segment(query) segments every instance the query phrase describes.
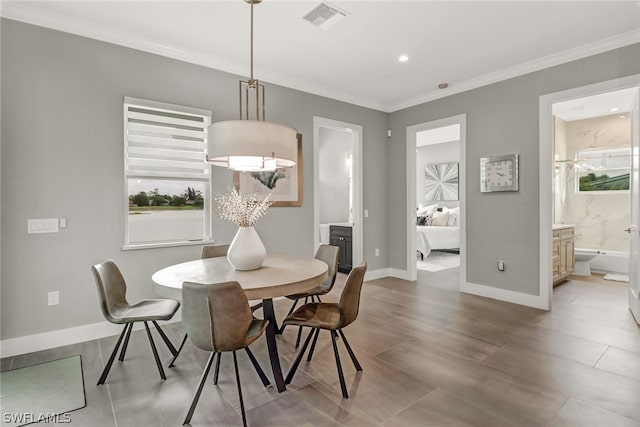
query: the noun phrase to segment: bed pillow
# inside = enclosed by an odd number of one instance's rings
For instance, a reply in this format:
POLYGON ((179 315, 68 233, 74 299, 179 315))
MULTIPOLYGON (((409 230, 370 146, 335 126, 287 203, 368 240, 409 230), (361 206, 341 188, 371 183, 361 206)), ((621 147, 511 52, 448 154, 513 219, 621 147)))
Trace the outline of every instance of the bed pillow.
POLYGON ((431 226, 446 226, 449 219, 449 212, 436 212, 433 216, 431 220, 431 226))
POLYGON ((429 225, 430 219, 431 221, 431 216, 429 215, 425 216, 417 216, 416 225, 419 226, 424 226, 429 225))
POLYGON ((460 211, 460 207, 455 207, 457 208, 450 209, 447 211, 449 214, 449 218, 447 224, 449 226, 458 226, 459 224, 460 211))
POLYGON ((417 215, 420 216, 428 216, 433 215, 436 211, 438 207, 438 205, 437 204, 425 206, 421 204, 419 204, 417 211, 417 215))

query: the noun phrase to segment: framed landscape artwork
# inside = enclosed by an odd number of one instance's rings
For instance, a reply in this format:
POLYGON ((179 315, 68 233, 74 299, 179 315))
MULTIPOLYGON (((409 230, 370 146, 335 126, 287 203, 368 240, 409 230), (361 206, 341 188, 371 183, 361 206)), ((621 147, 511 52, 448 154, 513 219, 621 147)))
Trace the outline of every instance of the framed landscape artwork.
POLYGON ((255 194, 259 197, 264 197, 271 192, 271 199, 274 207, 297 207, 302 206, 303 195, 302 152, 302 135, 297 133, 297 161, 296 165, 290 168, 286 168, 278 169, 274 172, 234 172, 234 185, 240 194, 255 194))
POLYGON ((449 163, 431 164, 425 165, 425 201, 455 201, 459 200, 458 191, 458 187, 459 179, 458 175, 459 163, 455 162, 449 163))

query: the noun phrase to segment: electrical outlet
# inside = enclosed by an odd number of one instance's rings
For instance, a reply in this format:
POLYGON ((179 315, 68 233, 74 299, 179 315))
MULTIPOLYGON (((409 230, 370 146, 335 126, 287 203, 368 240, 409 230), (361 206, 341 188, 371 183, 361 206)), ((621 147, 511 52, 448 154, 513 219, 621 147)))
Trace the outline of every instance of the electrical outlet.
POLYGON ((501 272, 505 271, 505 262, 503 261, 498 261, 497 264, 498 271, 502 271, 501 272))
POLYGON ((380 254, 380 252, 379 248, 375 248, 375 255, 377 258, 380 254))
POLYGON ((48 306, 54 306, 59 305, 59 291, 50 291, 52 292, 48 292, 48 306))
POLYGON ((368 218, 369 214, 369 213, 368 209, 364 209, 364 217, 367 218, 368 218))

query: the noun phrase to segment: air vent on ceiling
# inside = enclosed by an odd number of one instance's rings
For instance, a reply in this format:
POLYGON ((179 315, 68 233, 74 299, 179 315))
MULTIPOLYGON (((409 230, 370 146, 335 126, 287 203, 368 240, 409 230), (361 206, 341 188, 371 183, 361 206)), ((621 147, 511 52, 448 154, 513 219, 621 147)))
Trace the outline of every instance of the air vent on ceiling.
POLYGON ((322 2, 302 18, 323 30, 327 30, 347 16, 346 12, 326 2, 322 2))

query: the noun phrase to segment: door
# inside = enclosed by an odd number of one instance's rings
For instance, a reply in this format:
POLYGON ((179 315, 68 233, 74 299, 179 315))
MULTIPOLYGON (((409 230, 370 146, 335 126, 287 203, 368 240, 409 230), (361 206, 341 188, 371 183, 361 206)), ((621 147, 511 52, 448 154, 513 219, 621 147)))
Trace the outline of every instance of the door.
POLYGON ((637 323, 640 324, 640 214, 640 120, 639 116, 640 112, 640 100, 639 93, 636 92, 630 114, 632 126, 632 154, 631 177, 631 223, 629 228, 630 236, 629 302, 629 307, 637 323))

